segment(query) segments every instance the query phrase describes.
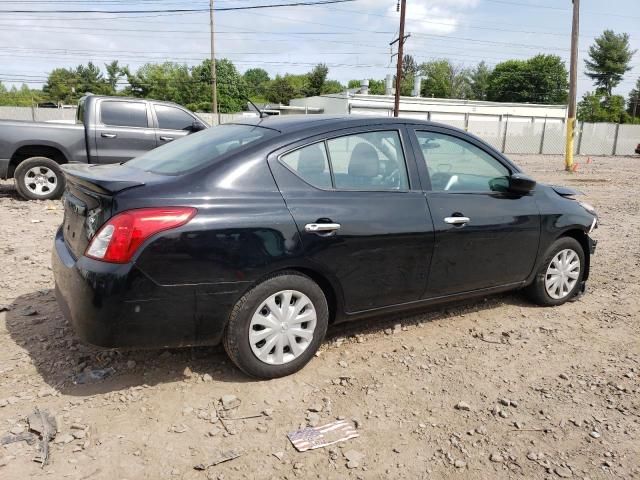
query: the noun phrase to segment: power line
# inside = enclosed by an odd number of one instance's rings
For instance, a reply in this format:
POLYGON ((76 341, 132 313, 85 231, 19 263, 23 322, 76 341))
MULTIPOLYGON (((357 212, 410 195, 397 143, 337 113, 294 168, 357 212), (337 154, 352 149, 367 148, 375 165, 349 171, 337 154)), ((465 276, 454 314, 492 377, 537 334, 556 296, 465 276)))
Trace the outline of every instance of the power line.
MULTIPOLYGON (((69 9, 43 10, 0 10, 0 13, 57 13, 72 14, 81 13, 85 14, 102 13, 171 13, 196 12, 208 12, 210 8, 189 9, 177 8, 171 9, 155 9, 133 10, 73 10, 69 9)), ((217 11, 234 11, 273 8, 287 7, 310 6, 316 6, 352 2, 357 0, 320 0, 316 1, 306 1, 287 3, 274 4, 252 5, 229 7, 218 7, 213 10, 217 11)))

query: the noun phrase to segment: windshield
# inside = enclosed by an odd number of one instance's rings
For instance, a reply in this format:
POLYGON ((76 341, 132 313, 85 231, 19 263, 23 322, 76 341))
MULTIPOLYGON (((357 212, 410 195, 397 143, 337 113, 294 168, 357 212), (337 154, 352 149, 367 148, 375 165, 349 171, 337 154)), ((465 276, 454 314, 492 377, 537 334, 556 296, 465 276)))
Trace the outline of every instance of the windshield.
POLYGON ((154 173, 170 175, 178 175, 212 163, 224 154, 241 149, 252 143, 275 136, 277 132, 273 130, 261 127, 249 125, 226 124, 208 129, 188 136, 174 142, 152 150, 127 162, 127 166, 154 173))

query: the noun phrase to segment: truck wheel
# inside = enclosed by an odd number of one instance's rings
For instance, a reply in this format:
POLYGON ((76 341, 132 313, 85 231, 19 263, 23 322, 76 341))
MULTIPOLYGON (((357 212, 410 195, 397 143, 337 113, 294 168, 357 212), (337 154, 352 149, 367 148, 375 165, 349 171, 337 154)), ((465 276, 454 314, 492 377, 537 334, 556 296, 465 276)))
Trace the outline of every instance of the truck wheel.
POLYGON ((234 307, 224 333, 224 346, 233 363, 248 375, 263 379, 269 379, 289 375, 301 369, 314 356, 324 337, 328 326, 328 306, 324 293, 316 283, 308 277, 295 272, 282 272, 266 279, 243 296, 234 307))
POLYGON ((64 176, 59 164, 50 158, 44 157, 31 157, 21 162, 17 167, 14 173, 14 178, 17 191, 24 198, 30 200, 49 200, 59 198, 62 194, 65 185, 64 176))

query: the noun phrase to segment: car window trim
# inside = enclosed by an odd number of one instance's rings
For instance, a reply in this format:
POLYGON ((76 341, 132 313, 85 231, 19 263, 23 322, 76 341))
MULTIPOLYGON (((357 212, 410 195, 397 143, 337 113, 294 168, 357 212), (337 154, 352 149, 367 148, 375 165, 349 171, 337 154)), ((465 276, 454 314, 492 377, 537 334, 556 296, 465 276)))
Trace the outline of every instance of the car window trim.
POLYGON ((156 129, 166 131, 175 131, 184 132, 189 130, 181 129, 180 130, 174 129, 164 128, 160 127, 160 123, 158 115, 156 108, 158 106, 163 106, 176 109, 181 111, 185 113, 192 118, 192 121, 199 121, 192 113, 185 109, 177 105, 169 105, 161 103, 156 103, 152 103, 155 120, 156 129))
POLYGON ((147 129, 154 129, 150 126, 149 111, 147 102, 141 101, 134 101, 114 99, 101 99, 97 106, 99 115, 98 116, 100 121, 99 125, 103 127, 118 128, 124 128, 147 129), (103 103, 110 103, 108 102, 117 103, 122 103, 141 104, 145 106, 145 116, 147 123, 146 127, 133 126, 119 125, 115 125, 104 123, 102 117, 102 107, 103 103))
POLYGON ((509 176, 520 171, 512 165, 485 148, 484 145, 478 143, 474 138, 456 130, 446 128, 446 126, 435 126, 415 124, 411 124, 407 125, 411 131, 412 139, 415 143, 414 148, 417 152, 422 162, 418 162, 420 175, 426 177, 428 188, 424 188, 425 192, 432 193, 486 195, 504 195, 505 192, 491 191, 467 190, 448 191, 442 190, 433 190, 431 182, 431 178, 428 170, 426 160, 419 144, 417 133, 419 132, 434 133, 454 137, 471 144, 498 162, 498 163, 508 170, 509 176))
POLYGON ((387 193, 389 192, 402 193, 412 192, 412 180, 407 163, 408 159, 406 152, 405 143, 403 137, 403 123, 389 125, 383 124, 371 125, 380 128, 370 129, 371 126, 361 127, 352 127, 319 134, 308 138, 315 138, 315 140, 302 145, 298 145, 290 150, 277 154, 276 157, 278 163, 294 174, 298 178, 314 188, 318 190, 330 192, 340 192, 387 193), (400 140, 400 146, 404 160, 405 171, 408 185, 408 189, 379 189, 375 190, 353 189, 339 189, 335 187, 335 179, 328 146, 328 141, 333 139, 365 133, 379 132, 382 131, 396 131, 400 140), (325 152, 329 166, 331 177, 332 189, 321 188, 312 185, 301 177, 298 173, 294 171, 280 159, 284 156, 311 145, 317 144, 322 142, 324 144, 325 152), (333 136, 326 136, 338 132, 343 132, 333 136))

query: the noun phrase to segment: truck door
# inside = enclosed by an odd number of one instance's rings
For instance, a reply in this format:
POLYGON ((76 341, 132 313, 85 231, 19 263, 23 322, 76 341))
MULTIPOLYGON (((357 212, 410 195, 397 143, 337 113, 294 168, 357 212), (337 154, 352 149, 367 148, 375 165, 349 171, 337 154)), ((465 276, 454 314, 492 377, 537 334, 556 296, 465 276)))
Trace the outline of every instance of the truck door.
POLYGON ((146 102, 128 100, 106 99, 99 102, 95 122, 95 138, 97 154, 97 163, 118 163, 126 161, 156 147, 155 129, 150 126, 150 114, 146 102))
POLYGON ((200 129, 201 125, 203 129, 205 125, 186 111, 176 106, 154 103, 153 106, 155 113, 157 125, 156 136, 157 145, 160 146, 183 137, 200 129))

